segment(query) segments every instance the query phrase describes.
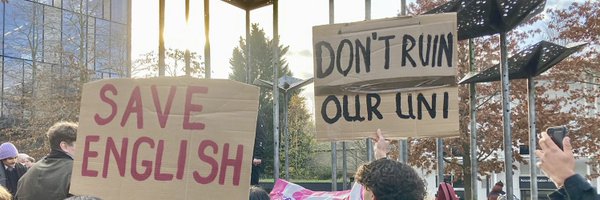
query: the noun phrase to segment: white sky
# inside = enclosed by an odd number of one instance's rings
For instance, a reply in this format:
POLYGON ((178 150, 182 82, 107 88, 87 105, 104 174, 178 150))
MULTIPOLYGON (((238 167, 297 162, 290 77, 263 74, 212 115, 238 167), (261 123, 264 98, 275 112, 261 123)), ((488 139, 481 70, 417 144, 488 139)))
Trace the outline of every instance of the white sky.
MULTIPOLYGON (((329 0, 279 0, 279 34, 281 38, 280 44, 289 45, 289 51, 285 57, 295 77, 305 79, 313 76, 312 51, 312 26, 327 24, 329 20, 329 0)), ((220 0, 210 0, 210 33, 212 78, 227 78, 230 71, 229 59, 231 58, 232 51, 238 44, 240 37, 245 37, 245 11, 220 0)), ((170 48, 189 49, 203 55, 204 42, 203 5, 203 0, 191 0, 190 25, 186 28, 185 21, 184 0, 167 0, 166 4, 165 33, 165 47, 170 48)), ((138 0, 132 0, 132 59, 136 60, 138 55, 158 50, 158 1, 138 0)), ((361 21, 365 19, 365 7, 364 0, 337 0, 334 5, 335 23, 361 21)), ((376 0, 371 2, 371 19, 396 17, 400 10, 400 0, 376 0)), ((251 23, 258 23, 265 31, 268 37, 272 38, 273 31, 272 6, 267 6, 251 11, 251 23)), ((307 86, 302 95, 307 97, 307 104, 310 109, 314 109, 312 84, 307 86)))
MULTIPOLYGON (((312 51, 312 26, 328 24, 329 15, 328 10, 330 1, 324 0, 279 0, 279 33, 281 37, 281 44, 289 46, 289 51, 285 57, 295 77, 305 79, 313 76, 312 51)), ((230 72, 229 60, 231 57, 233 48, 237 46, 240 37, 245 37, 245 11, 220 0, 210 0, 210 33, 212 78, 218 78, 227 79, 230 72)), ((165 35, 165 48, 189 49, 198 53, 204 57, 204 47, 203 0, 191 0, 190 25, 186 27, 185 20, 184 4, 185 0, 167 0, 166 4, 165 35)), ((138 55, 158 50, 158 1, 138 0, 132 0, 132 60, 138 59, 138 55)), ((335 23, 361 21, 365 19, 365 0, 335 0, 335 23)), ((371 4, 371 19, 377 19, 397 16, 400 10, 400 0, 373 0, 371 4)), ((251 23, 258 23, 265 31, 268 37, 272 38, 273 29, 272 12, 273 6, 267 6, 251 11, 251 23)), ((302 95, 307 97, 307 105, 314 114, 313 84, 306 86, 302 95)), ((571 1, 548 0, 546 8, 567 7, 571 1)), ((407 0, 408 5, 415 0, 407 0)))

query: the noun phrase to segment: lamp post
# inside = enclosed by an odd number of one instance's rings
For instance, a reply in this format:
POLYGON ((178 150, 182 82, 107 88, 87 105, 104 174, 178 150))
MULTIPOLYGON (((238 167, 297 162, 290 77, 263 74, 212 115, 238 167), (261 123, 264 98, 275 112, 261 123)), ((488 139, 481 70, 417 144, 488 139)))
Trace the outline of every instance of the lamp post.
MULTIPOLYGON (((283 106, 283 113, 284 119, 283 123, 284 133, 284 139, 285 171, 285 179, 289 181, 289 149, 288 116, 288 105, 289 97, 290 93, 312 82, 314 78, 311 78, 304 80, 296 78, 289 76, 281 76, 278 81, 278 86, 279 90, 283 93, 284 97, 283 106)), ((259 79, 255 79, 253 84, 263 88, 271 89, 274 88, 272 82, 267 81, 259 79)), ((274 158, 275 166, 277 169, 279 166, 279 158, 274 158)), ((278 145, 274 150, 279 151, 278 145)))

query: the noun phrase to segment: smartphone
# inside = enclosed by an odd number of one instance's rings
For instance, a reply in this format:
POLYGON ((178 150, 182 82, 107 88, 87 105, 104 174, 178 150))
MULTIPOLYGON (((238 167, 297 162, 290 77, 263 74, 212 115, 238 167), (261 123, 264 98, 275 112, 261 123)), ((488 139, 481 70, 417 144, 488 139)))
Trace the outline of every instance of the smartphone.
POLYGON ((564 126, 556 126, 554 127, 549 127, 546 131, 546 132, 551 138, 556 145, 562 150, 563 150, 563 146, 562 142, 564 137, 566 137, 567 133, 567 128, 564 126))

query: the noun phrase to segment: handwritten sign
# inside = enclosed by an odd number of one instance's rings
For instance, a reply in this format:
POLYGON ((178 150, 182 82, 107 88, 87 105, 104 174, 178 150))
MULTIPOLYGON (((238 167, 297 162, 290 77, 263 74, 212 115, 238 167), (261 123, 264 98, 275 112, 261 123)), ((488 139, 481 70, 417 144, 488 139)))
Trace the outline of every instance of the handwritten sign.
POLYGON ((436 137, 453 136, 458 134, 458 89, 456 85, 457 61, 457 52, 456 13, 393 18, 345 24, 337 24, 313 27, 314 68, 315 78, 315 95, 317 139, 328 140, 359 139, 369 135, 378 128, 382 128, 390 137, 417 137, 432 136, 436 137))
POLYGON ((247 199, 258 103, 259 88, 227 80, 206 80, 190 78, 153 78, 149 79, 112 79, 96 81, 85 85, 83 90, 77 144, 78 149, 74 163, 70 193, 92 195, 107 199, 196 199, 200 197, 208 199, 247 199))

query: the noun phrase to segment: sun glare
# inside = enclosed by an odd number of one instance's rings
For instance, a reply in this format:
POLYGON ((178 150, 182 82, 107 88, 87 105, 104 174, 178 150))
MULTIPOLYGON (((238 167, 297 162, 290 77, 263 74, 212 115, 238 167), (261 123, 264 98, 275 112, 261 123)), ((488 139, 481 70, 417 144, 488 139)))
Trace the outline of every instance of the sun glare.
POLYGON ((177 1, 169 1, 169 6, 166 7, 165 14, 165 32, 164 30, 165 44, 166 48, 171 48, 183 50, 188 49, 192 51, 198 51, 198 47, 202 47, 204 42, 203 41, 202 13, 202 5, 196 5, 199 1, 191 1, 189 20, 186 24, 185 13, 185 0, 179 0, 177 1))

